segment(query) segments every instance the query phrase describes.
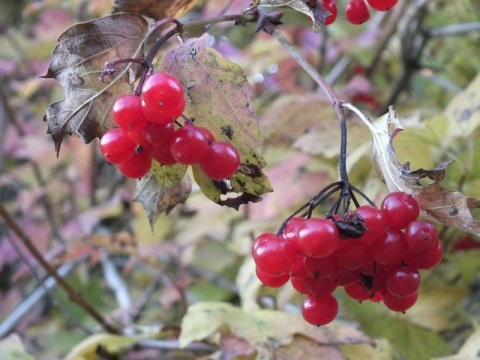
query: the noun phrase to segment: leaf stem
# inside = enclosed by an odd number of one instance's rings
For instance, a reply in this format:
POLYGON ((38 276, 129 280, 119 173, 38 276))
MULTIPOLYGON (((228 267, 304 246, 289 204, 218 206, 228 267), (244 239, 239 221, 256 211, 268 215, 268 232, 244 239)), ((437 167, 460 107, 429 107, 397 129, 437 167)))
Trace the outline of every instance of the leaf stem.
POLYGON ((0 217, 3 218, 7 226, 15 233, 32 255, 51 277, 54 278, 59 285, 67 294, 70 300, 78 304, 82 308, 102 326, 108 332, 116 334, 120 334, 120 331, 106 321, 102 315, 96 310, 94 306, 89 303, 83 298, 81 294, 74 289, 58 272, 55 268, 50 265, 37 248, 32 240, 23 230, 20 226, 10 214, 4 206, 0 202, 0 217))

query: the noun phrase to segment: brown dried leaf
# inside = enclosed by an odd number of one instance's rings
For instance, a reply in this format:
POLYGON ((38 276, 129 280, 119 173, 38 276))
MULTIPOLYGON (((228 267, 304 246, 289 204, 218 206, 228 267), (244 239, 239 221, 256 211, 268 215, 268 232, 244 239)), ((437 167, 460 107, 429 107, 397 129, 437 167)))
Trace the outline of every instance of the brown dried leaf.
POLYGON ((169 17, 179 18, 185 14, 200 1, 198 0, 116 0, 113 9, 113 13, 126 12, 136 13, 156 19, 156 20, 169 17))
POLYGON ((319 31, 324 24, 326 19, 330 14, 323 6, 321 1, 309 0, 258 0, 254 2, 253 6, 276 7, 288 7, 305 14, 312 20, 313 27, 315 31, 319 31))
POLYGON ((52 104, 47 108, 44 119, 48 124, 48 132, 52 135, 57 153, 65 136, 74 133, 79 135, 86 144, 96 137, 100 137, 105 131, 112 127, 111 107, 117 95, 130 92, 130 66, 126 66, 113 77, 107 77, 105 83, 99 81, 99 75, 103 72, 106 62, 120 59, 142 57, 142 46, 148 27, 147 22, 139 15, 125 13, 113 15, 74 25, 64 32, 58 40, 58 44, 53 53, 53 60, 44 78, 56 78, 65 91, 65 100, 52 104))
POLYGON ((137 181, 136 195, 135 200, 141 203, 145 209, 151 226, 154 224, 160 214, 164 212, 167 214, 177 205, 185 202, 191 193, 191 182, 188 176, 185 176, 181 181, 174 185, 170 186, 166 186, 159 182, 156 176, 151 171, 148 175, 137 181))
POLYGON ((366 123, 372 133, 373 141, 372 162, 377 173, 386 184, 389 191, 402 191, 413 194, 418 201, 423 214, 447 226, 478 235, 480 235, 480 222, 474 218, 471 212, 472 209, 480 208, 480 200, 467 197, 460 192, 448 190, 440 185, 445 176, 446 167, 452 162, 444 162, 436 168, 430 170, 420 169, 411 171, 408 163, 402 164, 398 161, 392 142, 394 138, 403 128, 399 120, 392 109, 374 123, 366 123), (433 181, 425 186, 419 181, 425 177, 433 181), (389 124, 394 124, 393 130, 389 131, 389 124))

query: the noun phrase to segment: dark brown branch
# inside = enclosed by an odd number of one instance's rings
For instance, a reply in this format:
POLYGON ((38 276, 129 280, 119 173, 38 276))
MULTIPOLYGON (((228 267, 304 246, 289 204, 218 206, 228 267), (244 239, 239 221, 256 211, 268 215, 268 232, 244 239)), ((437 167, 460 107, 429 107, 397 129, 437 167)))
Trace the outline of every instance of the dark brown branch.
POLYGON ((0 202, 0 217, 4 219, 5 223, 11 231, 15 233, 39 264, 44 268, 46 272, 56 280, 59 285, 67 294, 69 299, 77 304, 99 323, 105 330, 111 333, 120 334, 120 331, 106 321, 102 315, 95 309, 95 307, 86 301, 79 292, 78 292, 58 273, 56 269, 49 264, 34 244, 32 240, 23 230, 2 204, 0 202))

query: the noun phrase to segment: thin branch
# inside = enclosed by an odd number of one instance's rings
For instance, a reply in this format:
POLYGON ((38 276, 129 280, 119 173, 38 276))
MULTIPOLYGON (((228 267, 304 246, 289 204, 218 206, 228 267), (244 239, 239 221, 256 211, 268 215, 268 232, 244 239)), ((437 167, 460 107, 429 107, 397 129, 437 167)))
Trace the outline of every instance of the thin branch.
MULTIPOLYGON (((57 286, 56 280, 52 277, 48 277, 27 297, 19 304, 16 307, 0 324, 0 338, 2 338, 10 333, 21 320, 46 296, 57 286)), ((59 267, 57 271, 60 276, 64 277, 74 269, 83 259, 76 259, 78 260, 66 263, 59 267)), ((79 328, 87 334, 90 335, 91 331, 75 320, 75 326, 79 328)), ((56 304, 60 309, 60 304, 56 304)), ((51 302, 55 302, 53 298, 51 302)), ((72 322, 72 319, 68 320, 72 322)))
MULTIPOLYGON (((5 118, 13 125, 17 132, 21 137, 25 137, 25 133, 23 129, 17 121, 14 110, 12 108, 8 100, 8 96, 2 85, 0 83, 0 98, 1 106, 5 115, 2 119, 5 118)), ((53 237, 57 239, 61 244, 65 242, 59 230, 53 215, 53 207, 47 194, 45 194, 39 199, 44 208, 46 217, 52 232, 53 237)), ((30 160, 29 163, 32 169, 36 181, 39 187, 44 188, 46 187, 46 182, 41 172, 39 165, 34 161, 30 160)))
POLYGON ((9 229, 15 233, 23 243, 28 250, 37 261, 45 270, 46 272, 56 280, 59 285, 67 294, 70 300, 76 303, 92 317, 107 331, 111 333, 120 334, 120 331, 106 321, 102 315, 96 310, 94 306, 87 302, 80 293, 75 290, 62 276, 60 276, 56 269, 50 265, 37 248, 32 240, 23 230, 2 204, 0 202, 0 217, 3 218, 9 229))
POLYGON ((437 27, 431 28, 426 31, 426 35, 430 38, 443 37, 449 36, 464 35, 465 33, 476 32, 480 32, 480 22, 472 22, 468 23, 456 24, 443 27, 437 27))
POLYGON ((132 307, 132 302, 131 297, 126 284, 124 280, 120 275, 117 270, 115 266, 109 258, 105 250, 100 253, 100 261, 104 276, 105 279, 109 287, 114 293, 118 303, 120 307, 126 309, 132 307))
POLYGON ((338 100, 337 96, 334 93, 330 86, 325 80, 309 62, 301 55, 282 33, 275 28, 271 35, 279 41, 281 45, 285 48, 290 55, 308 74, 318 85, 327 97, 334 108, 338 100))

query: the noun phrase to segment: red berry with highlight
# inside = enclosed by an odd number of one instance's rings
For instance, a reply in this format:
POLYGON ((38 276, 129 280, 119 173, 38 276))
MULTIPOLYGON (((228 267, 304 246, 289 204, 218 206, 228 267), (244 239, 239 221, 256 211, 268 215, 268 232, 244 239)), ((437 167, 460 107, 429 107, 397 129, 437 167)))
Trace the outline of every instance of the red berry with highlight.
POLYGON ((107 161, 113 164, 118 164, 127 160, 133 156, 135 152, 136 145, 130 139, 127 134, 124 130, 118 128, 114 128, 107 131, 102 137, 100 141, 100 151, 107 161))
POLYGON ((165 123, 172 122, 176 119, 183 113, 186 104, 185 99, 185 95, 183 87, 180 81, 174 76, 164 72, 156 72, 149 76, 144 83, 141 96, 143 101, 142 105, 145 113, 149 121, 157 123, 165 123))
POLYGON ((211 144, 206 154, 204 159, 200 164, 200 168, 207 177, 214 180, 219 180, 231 178, 238 169, 240 164, 240 155, 234 146, 228 142, 216 142, 211 144))
POLYGON ((330 14, 325 20, 324 26, 325 25, 326 26, 331 24, 334 23, 337 17, 338 11, 337 5, 335 0, 323 0, 323 6, 326 10, 330 12, 330 14))
POLYGON ((359 25, 364 23, 370 19, 370 13, 364 0, 350 0, 347 4, 345 10, 346 18, 348 22, 355 25, 359 25))
POLYGON ((339 245, 340 239, 337 228, 332 220, 321 218, 312 218, 299 224, 298 229, 298 234, 297 238, 299 250, 307 256, 320 258, 327 257, 335 251, 339 245))
POLYGON ((398 1, 399 0, 367 0, 368 4, 374 9, 378 11, 387 11, 395 6, 398 1))
POLYGON ((140 97, 135 95, 123 95, 117 99, 114 103, 112 113, 113 119, 116 124, 122 129, 126 131, 140 131, 147 125, 148 121, 144 114, 142 110, 142 101, 140 97))
POLYGON ((319 326, 328 324, 334 320, 338 313, 338 303, 334 296, 329 294, 325 296, 319 297, 309 296, 305 297, 302 303, 302 315, 307 322, 314 325, 319 326))
POLYGON ((141 152, 135 153, 131 158, 117 165, 121 173, 126 177, 139 179, 147 174, 151 168, 152 162, 149 152, 139 151, 141 152))
POLYGON ((392 192, 386 196, 382 203, 380 208, 385 219, 385 220, 390 228, 399 230, 404 229, 412 222, 418 219, 420 211, 418 203, 412 195, 404 192, 392 192))
POLYGON ((196 125, 187 124, 176 130, 170 145, 170 150, 173 157, 180 163, 186 165, 190 165, 199 163, 205 159, 210 148, 209 138, 205 132, 200 127, 200 130, 196 125))

